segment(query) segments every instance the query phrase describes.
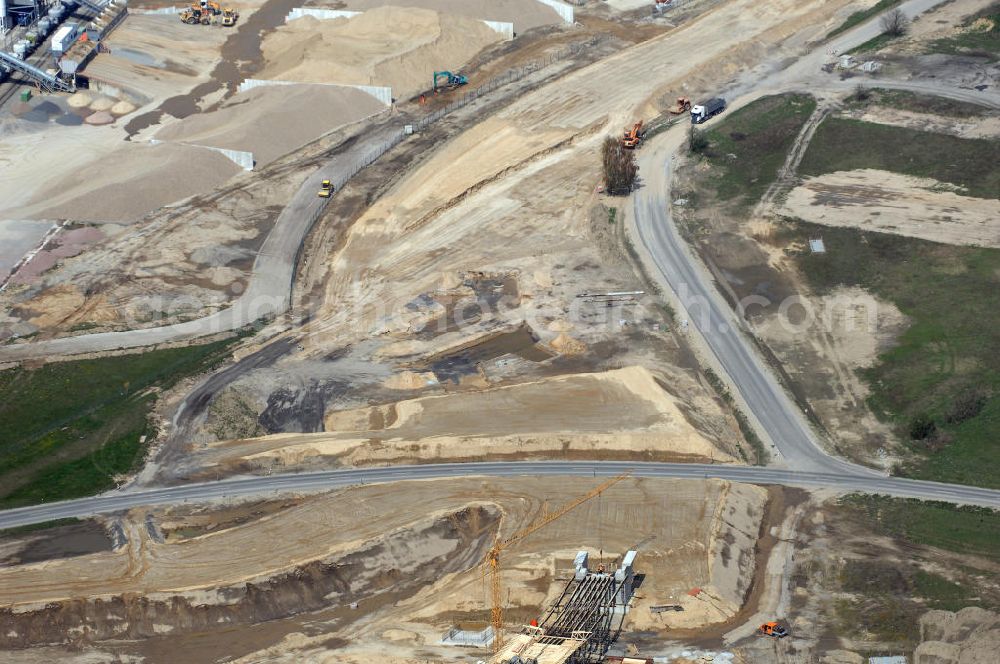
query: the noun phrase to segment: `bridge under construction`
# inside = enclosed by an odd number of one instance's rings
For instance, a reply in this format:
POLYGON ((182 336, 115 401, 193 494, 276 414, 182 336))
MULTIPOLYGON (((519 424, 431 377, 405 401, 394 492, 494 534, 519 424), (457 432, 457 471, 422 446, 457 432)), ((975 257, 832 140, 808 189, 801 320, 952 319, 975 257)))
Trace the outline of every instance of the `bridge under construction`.
POLYGON ((631 598, 635 580, 634 563, 636 551, 628 551, 617 569, 609 572, 600 564, 597 570, 590 570, 586 551, 578 553, 574 562, 574 577, 568 581, 559 597, 553 602, 537 625, 525 626, 520 633, 510 636, 492 660, 490 664, 597 664, 603 661, 608 650, 618 637, 631 598))

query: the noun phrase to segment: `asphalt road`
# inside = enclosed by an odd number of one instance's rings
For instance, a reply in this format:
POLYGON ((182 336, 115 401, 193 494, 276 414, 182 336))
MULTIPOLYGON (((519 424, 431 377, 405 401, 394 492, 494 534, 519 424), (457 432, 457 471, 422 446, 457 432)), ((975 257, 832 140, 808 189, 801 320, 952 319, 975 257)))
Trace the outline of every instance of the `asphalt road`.
MULTIPOLYGON (((680 127, 650 142, 639 156, 643 185, 634 197, 633 234, 640 240, 638 248, 655 275, 679 295, 684 309, 680 315, 697 331, 717 364, 734 383, 751 416, 774 444, 777 452, 773 467, 617 462, 575 462, 555 461, 447 464, 344 470, 247 478, 158 489, 132 489, 83 499, 0 512, 0 529, 60 518, 83 517, 143 506, 283 492, 321 491, 365 483, 475 476, 501 477, 522 475, 583 476, 613 475, 628 471, 639 477, 716 478, 746 482, 827 489, 837 492, 860 491, 1000 508, 1000 491, 890 477, 826 454, 800 411, 777 382, 742 331, 742 322, 733 314, 678 234, 669 215, 671 166, 675 152, 683 145, 685 134, 680 127)), ((258 262, 273 260, 280 280, 262 288, 286 299, 295 253, 287 254, 291 241, 300 242, 294 234, 284 243, 266 248, 258 262)), ((282 216, 301 229, 317 204, 312 190, 326 171, 321 170, 306 185, 282 216)), ((803 71, 814 77, 819 56, 814 52, 766 81, 772 88, 793 89, 808 79, 796 78, 803 71)), ((870 22, 836 41, 842 47, 875 36, 870 22)), ((942 0, 912 0, 902 6, 907 10, 936 5, 942 0)), ((47 343, 70 342, 88 337, 78 337, 47 343)), ((158 342, 145 340, 135 346, 158 342)))
POLYGON ((875 480, 854 474, 819 473, 750 466, 603 461, 591 462, 565 461, 533 461, 529 462, 466 463, 352 469, 244 478, 163 488, 126 490, 83 499, 16 509, 0 512, 0 529, 64 518, 85 517, 145 506, 207 501, 248 496, 263 496, 285 492, 295 493, 316 492, 365 484, 481 476, 486 477, 543 476, 575 478, 567 481, 578 482, 580 477, 605 477, 628 473, 642 478, 723 479, 733 481, 810 488, 824 488, 839 492, 866 491, 901 497, 935 499, 949 502, 1000 508, 1000 491, 884 477, 875 480))
POLYGON ((18 344, 0 346, 0 363, 149 346, 193 339, 242 328, 264 317, 281 314, 288 309, 299 249, 311 227, 330 199, 319 198, 317 194, 322 179, 331 179, 340 188, 373 151, 403 131, 394 123, 386 123, 365 134, 344 150, 339 152, 307 179, 282 211, 264 242, 255 260, 247 289, 231 306, 207 317, 172 325, 143 329, 98 333, 18 344))

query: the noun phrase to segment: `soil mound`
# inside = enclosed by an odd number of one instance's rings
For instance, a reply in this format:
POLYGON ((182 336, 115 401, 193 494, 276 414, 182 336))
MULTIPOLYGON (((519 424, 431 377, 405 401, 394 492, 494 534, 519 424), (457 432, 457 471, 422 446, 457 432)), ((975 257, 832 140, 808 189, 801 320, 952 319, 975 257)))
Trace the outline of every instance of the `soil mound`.
POLYGON ((386 107, 368 93, 348 87, 300 84, 256 88, 234 96, 214 112, 192 115, 159 131, 156 139, 253 152, 257 165, 263 165, 301 146, 338 127, 368 117, 386 107))
POLYGON ((101 161, 99 168, 88 168, 74 174, 53 187, 52 191, 62 192, 42 214, 48 218, 100 221, 132 221, 159 207, 214 188, 240 171, 239 167, 223 155, 207 149, 173 144, 131 144, 126 148, 116 151, 112 157, 101 161))
POLYGON ((555 11, 537 0, 347 0, 346 9, 357 11, 364 11, 388 5, 400 7, 413 7, 429 9, 445 13, 485 20, 508 22, 514 23, 516 32, 522 32, 535 27, 562 23, 561 19, 555 11))
POLYGON ((320 20, 310 16, 295 20, 267 36, 262 45, 266 66, 261 77, 306 82, 390 86, 396 99, 405 99, 431 87, 433 71, 458 69, 486 46, 499 40, 500 36, 477 19, 425 10, 394 7, 379 7, 350 19, 320 20))

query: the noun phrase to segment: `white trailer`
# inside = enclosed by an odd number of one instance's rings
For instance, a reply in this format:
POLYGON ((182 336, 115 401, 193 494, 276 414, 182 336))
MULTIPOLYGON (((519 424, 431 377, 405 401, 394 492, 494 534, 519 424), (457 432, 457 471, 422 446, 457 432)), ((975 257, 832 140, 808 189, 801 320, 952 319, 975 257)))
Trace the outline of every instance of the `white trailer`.
POLYGON ((68 24, 60 27, 54 34, 51 39, 51 49, 54 56, 58 58, 66 52, 75 42, 79 34, 79 26, 76 24, 68 24))

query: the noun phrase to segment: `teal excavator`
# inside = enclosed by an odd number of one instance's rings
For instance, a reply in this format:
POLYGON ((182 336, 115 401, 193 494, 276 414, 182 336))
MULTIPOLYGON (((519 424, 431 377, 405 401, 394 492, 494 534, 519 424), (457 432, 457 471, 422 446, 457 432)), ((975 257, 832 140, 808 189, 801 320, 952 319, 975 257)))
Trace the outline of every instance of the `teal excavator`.
POLYGON ((453 89, 468 83, 467 77, 463 75, 453 73, 449 71, 434 71, 433 90, 436 92, 442 89, 453 89))

